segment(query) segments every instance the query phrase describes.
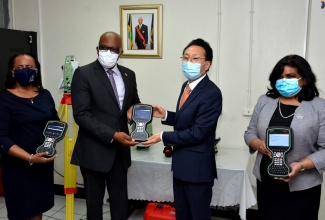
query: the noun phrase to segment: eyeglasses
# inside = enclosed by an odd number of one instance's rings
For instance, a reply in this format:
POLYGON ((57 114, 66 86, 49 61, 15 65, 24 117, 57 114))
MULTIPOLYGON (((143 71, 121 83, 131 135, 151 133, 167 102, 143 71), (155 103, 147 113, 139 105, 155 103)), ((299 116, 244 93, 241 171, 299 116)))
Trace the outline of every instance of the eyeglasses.
POLYGON ((120 54, 121 50, 120 48, 116 47, 110 47, 102 45, 99 45, 98 47, 99 51, 103 52, 107 52, 108 50, 113 53, 118 54, 120 54))
POLYGON ((199 59, 204 59, 206 58, 196 57, 191 58, 189 57, 180 57, 183 62, 188 62, 190 59, 192 63, 197 63, 199 59))

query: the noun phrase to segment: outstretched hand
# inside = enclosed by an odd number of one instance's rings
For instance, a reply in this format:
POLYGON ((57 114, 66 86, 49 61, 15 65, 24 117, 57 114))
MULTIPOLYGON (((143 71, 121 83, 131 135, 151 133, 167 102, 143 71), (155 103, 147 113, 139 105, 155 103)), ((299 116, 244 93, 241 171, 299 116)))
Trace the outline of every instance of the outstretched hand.
POLYGON ((164 109, 160 106, 156 105, 152 105, 153 109, 153 117, 159 118, 163 118, 162 119, 166 117, 166 110, 164 109))
POLYGON ((123 145, 126 146, 133 146, 139 144, 139 142, 137 142, 128 135, 126 133, 122 132, 116 132, 113 137, 113 139, 117 141, 123 145))
POLYGON ((161 133, 157 133, 149 137, 147 141, 141 143, 145 146, 150 146, 161 141, 160 134, 161 133))

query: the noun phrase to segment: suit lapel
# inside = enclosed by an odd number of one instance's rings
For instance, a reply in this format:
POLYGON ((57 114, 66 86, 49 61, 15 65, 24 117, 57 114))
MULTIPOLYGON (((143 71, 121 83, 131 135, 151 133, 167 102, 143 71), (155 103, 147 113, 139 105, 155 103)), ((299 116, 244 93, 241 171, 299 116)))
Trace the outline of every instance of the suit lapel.
POLYGON ((200 94, 205 85, 208 81, 209 80, 208 76, 205 76, 205 78, 201 80, 191 93, 183 105, 181 109, 179 109, 179 103, 181 99, 184 89, 187 83, 187 82, 183 84, 179 98, 177 106, 176 117, 176 121, 178 117, 189 105, 190 107, 191 102, 200 94))
POLYGON ((179 111, 179 107, 180 101, 182 97, 182 95, 186 86, 187 82, 185 82, 182 86, 179 97, 177 102, 176 111, 177 113, 179 111))

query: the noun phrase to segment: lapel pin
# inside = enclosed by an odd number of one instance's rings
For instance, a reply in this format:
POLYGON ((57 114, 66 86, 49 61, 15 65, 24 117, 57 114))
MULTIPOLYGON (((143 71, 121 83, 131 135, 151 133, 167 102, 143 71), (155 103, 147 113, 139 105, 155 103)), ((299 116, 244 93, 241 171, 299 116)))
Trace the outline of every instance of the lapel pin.
POLYGON ((127 73, 124 73, 126 77, 127 75, 128 77, 127 73))
POLYGON ((298 113, 296 117, 299 119, 303 119, 305 117, 303 115, 299 114, 298 113))

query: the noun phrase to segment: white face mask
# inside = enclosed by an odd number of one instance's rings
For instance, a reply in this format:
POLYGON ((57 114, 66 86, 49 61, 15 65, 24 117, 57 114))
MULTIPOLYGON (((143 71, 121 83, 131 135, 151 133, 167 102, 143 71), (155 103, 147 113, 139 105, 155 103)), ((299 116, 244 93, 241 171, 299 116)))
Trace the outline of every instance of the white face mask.
POLYGON ((116 65, 119 55, 120 54, 113 53, 109 50, 105 52, 99 51, 99 53, 98 60, 105 69, 114 67, 116 65))

